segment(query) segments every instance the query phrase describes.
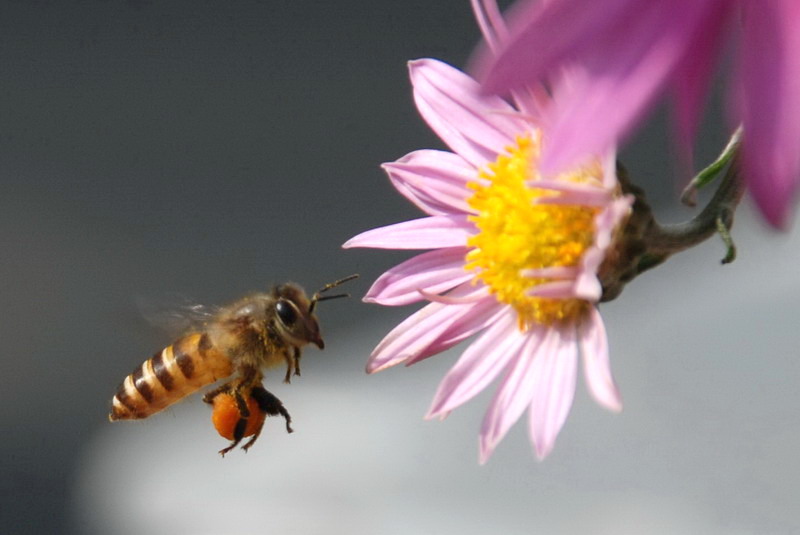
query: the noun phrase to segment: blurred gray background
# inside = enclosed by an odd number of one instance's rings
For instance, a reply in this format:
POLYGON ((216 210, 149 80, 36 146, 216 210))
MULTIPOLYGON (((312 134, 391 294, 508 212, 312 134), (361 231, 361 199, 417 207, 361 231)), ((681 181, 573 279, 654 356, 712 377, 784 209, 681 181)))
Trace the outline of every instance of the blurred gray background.
MULTIPOLYGON (((422 420, 437 384, 460 351, 369 377, 362 370, 372 346, 415 307, 393 310, 349 300, 326 303, 319 310, 328 348, 306 353, 303 376, 284 386, 278 372, 266 382, 296 418, 293 436, 272 420, 254 449, 222 459, 215 452, 226 444, 211 428, 208 408, 195 398, 143 422, 110 424, 105 420, 115 387, 136 365, 172 340, 148 324, 136 307, 137 299, 179 294, 207 303, 222 303, 288 279, 311 288, 356 271, 363 277, 348 289, 358 297, 381 272, 409 254, 340 248, 341 243, 361 230, 420 216, 390 186, 377 165, 417 148, 442 146, 415 113, 405 67, 406 60, 429 56, 463 67, 479 36, 466 0, 382 2, 366 1, 242 1, 236 3, 189 1, 0 2, 0 293, 2 304, 0 375, 0 532, 100 534, 303 533, 800 533, 798 348, 800 238, 767 232, 744 202, 735 230, 741 257, 731 267, 718 265, 724 248, 713 240, 634 282, 617 301, 603 307, 612 346, 612 363, 627 406, 615 416, 592 404, 581 383, 573 410, 552 455, 542 464, 533 458, 523 418, 484 467, 477 464, 477 430, 491 393, 485 393, 441 423, 422 420)), ((677 206, 666 120, 660 112, 622 154, 667 221, 688 218, 692 212, 677 206)), ((719 110, 712 109, 700 139, 698 158, 710 158, 723 143, 719 110)))

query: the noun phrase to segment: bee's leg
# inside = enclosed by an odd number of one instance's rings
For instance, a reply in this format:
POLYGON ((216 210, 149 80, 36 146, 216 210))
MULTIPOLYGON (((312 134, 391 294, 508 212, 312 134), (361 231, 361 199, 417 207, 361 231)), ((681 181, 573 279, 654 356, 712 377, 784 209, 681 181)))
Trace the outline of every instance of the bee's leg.
MULTIPOLYGON (((252 436, 249 441, 244 444, 242 448, 246 453, 251 446, 255 443, 259 436, 263 428, 265 418, 262 418, 260 423, 252 436)), ((263 414, 264 413, 268 412, 263 409, 260 394, 261 393, 257 391, 267 392, 261 387, 255 387, 251 395, 259 404, 259 408, 263 414)), ((232 448, 235 444, 231 446, 232 448)))
POLYGON ((219 451, 219 454, 224 457, 226 453, 227 453, 236 447, 242 439, 245 432, 248 419, 245 416, 244 418, 240 417, 234 429, 234 433, 233 435, 234 439, 232 443, 227 447, 219 451))
MULTIPOLYGON (((261 411, 271 416, 276 416, 280 415, 285 419, 287 432, 292 434, 291 417, 280 400, 260 385, 252 389, 251 395, 256 401, 261 411)), ((255 437, 251 441, 255 441, 255 437)))
POLYGON ((301 349, 298 347, 294 347, 294 375, 299 376, 301 375, 300 370, 300 366, 299 366, 301 355, 301 349))
POLYGON ((236 401, 240 416, 239 424, 243 418, 245 420, 251 415, 247 404, 247 400, 251 395, 251 389, 260 387, 261 375, 257 368, 249 366, 245 366, 240 369, 240 379, 236 381, 236 385, 231 389, 231 393, 236 401))
POLYGON ((244 385, 240 383, 235 386, 231 383, 227 383, 205 394, 202 399, 205 403, 213 404, 214 399, 219 395, 223 393, 227 393, 231 394, 236 402, 240 417, 246 419, 250 413, 245 398, 240 391, 244 390, 244 385))
POLYGON ((292 382, 291 381, 292 369, 292 365, 288 364, 287 367, 286 373, 283 382, 287 384, 292 382))
POLYGON ((294 370, 295 365, 295 361, 293 353, 293 347, 289 346, 283 353, 284 358, 286 362, 287 367, 285 375, 283 382, 287 384, 291 383, 291 377, 294 370))
POLYGON ((228 392, 232 391, 232 382, 228 382, 208 392, 204 395, 202 399, 205 403, 212 404, 214 399, 220 394, 224 392, 228 392))
POLYGON ((291 379, 292 375, 301 376, 300 371, 299 364, 301 353, 299 347, 291 346, 284 352, 284 356, 287 366, 286 373, 284 379, 284 383, 291 383, 291 379))

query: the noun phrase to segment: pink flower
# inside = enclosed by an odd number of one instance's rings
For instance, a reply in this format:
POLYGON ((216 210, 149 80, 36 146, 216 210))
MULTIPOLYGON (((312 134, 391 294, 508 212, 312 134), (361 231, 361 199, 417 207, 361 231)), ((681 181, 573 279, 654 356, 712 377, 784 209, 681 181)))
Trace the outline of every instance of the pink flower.
MULTIPOLYGON (((515 94, 512 104, 498 97, 482 95, 478 83, 455 68, 430 58, 409 62, 415 104, 426 122, 453 151, 418 150, 383 166, 396 189, 425 212, 426 217, 371 230, 353 237, 343 247, 429 250, 390 269, 377 279, 363 300, 389 306, 403 305, 427 299, 431 302, 397 326, 377 345, 366 366, 369 374, 401 363, 414 364, 479 334, 441 382, 426 418, 443 417, 502 376, 480 430, 480 459, 483 463, 527 407, 531 439, 539 459, 550 453, 574 398, 579 352, 589 390, 597 402, 614 412, 622 409, 621 400, 610 371, 608 345, 604 325, 595 306, 602 292, 597 275, 617 229, 630 211, 632 199, 620 194, 615 172, 613 151, 552 178, 544 179, 536 168, 540 146, 546 141, 537 114, 544 92, 532 85, 515 94)), ((502 38, 499 16, 474 3, 484 35, 492 42, 502 38)))
POLYGON ((743 124, 742 166, 748 186, 766 219, 774 226, 785 226, 800 174, 800 31, 800 2, 793 0, 552 0, 541 2, 519 2, 509 19, 515 30, 499 52, 479 54, 478 67, 487 91, 504 91, 549 78, 563 66, 580 64, 588 72, 564 101, 555 106, 549 148, 542 165, 546 171, 556 170, 585 155, 601 152, 627 135, 667 87, 675 91, 678 124, 682 145, 689 146, 721 47, 732 36, 738 40, 737 66, 729 84, 729 116, 732 127, 743 124))

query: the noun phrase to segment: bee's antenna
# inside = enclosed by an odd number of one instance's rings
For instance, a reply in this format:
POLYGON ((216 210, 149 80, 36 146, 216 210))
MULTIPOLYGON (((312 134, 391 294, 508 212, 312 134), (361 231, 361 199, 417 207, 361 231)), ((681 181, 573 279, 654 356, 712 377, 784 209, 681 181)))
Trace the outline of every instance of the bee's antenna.
POLYGON ((309 314, 313 313, 315 307, 318 302, 332 299, 348 297, 351 296, 346 293, 342 294, 328 295, 322 296, 323 293, 344 283, 359 277, 359 274, 354 274, 327 284, 324 286, 311 297, 309 308, 309 314))

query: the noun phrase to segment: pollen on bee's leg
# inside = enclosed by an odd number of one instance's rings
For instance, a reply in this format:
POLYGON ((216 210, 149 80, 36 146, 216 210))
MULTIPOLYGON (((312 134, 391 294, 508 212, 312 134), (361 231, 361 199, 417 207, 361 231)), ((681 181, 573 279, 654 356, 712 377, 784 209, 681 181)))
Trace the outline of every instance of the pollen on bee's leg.
POLYGON ((221 393, 215 397, 213 401, 212 422, 219 435, 229 440, 235 440, 250 436, 254 434, 258 425, 264 421, 264 413, 260 409, 257 401, 252 396, 247 399, 249 415, 242 415, 237 402, 231 393, 221 393), (242 426, 240 436, 237 432, 239 426, 242 426))

